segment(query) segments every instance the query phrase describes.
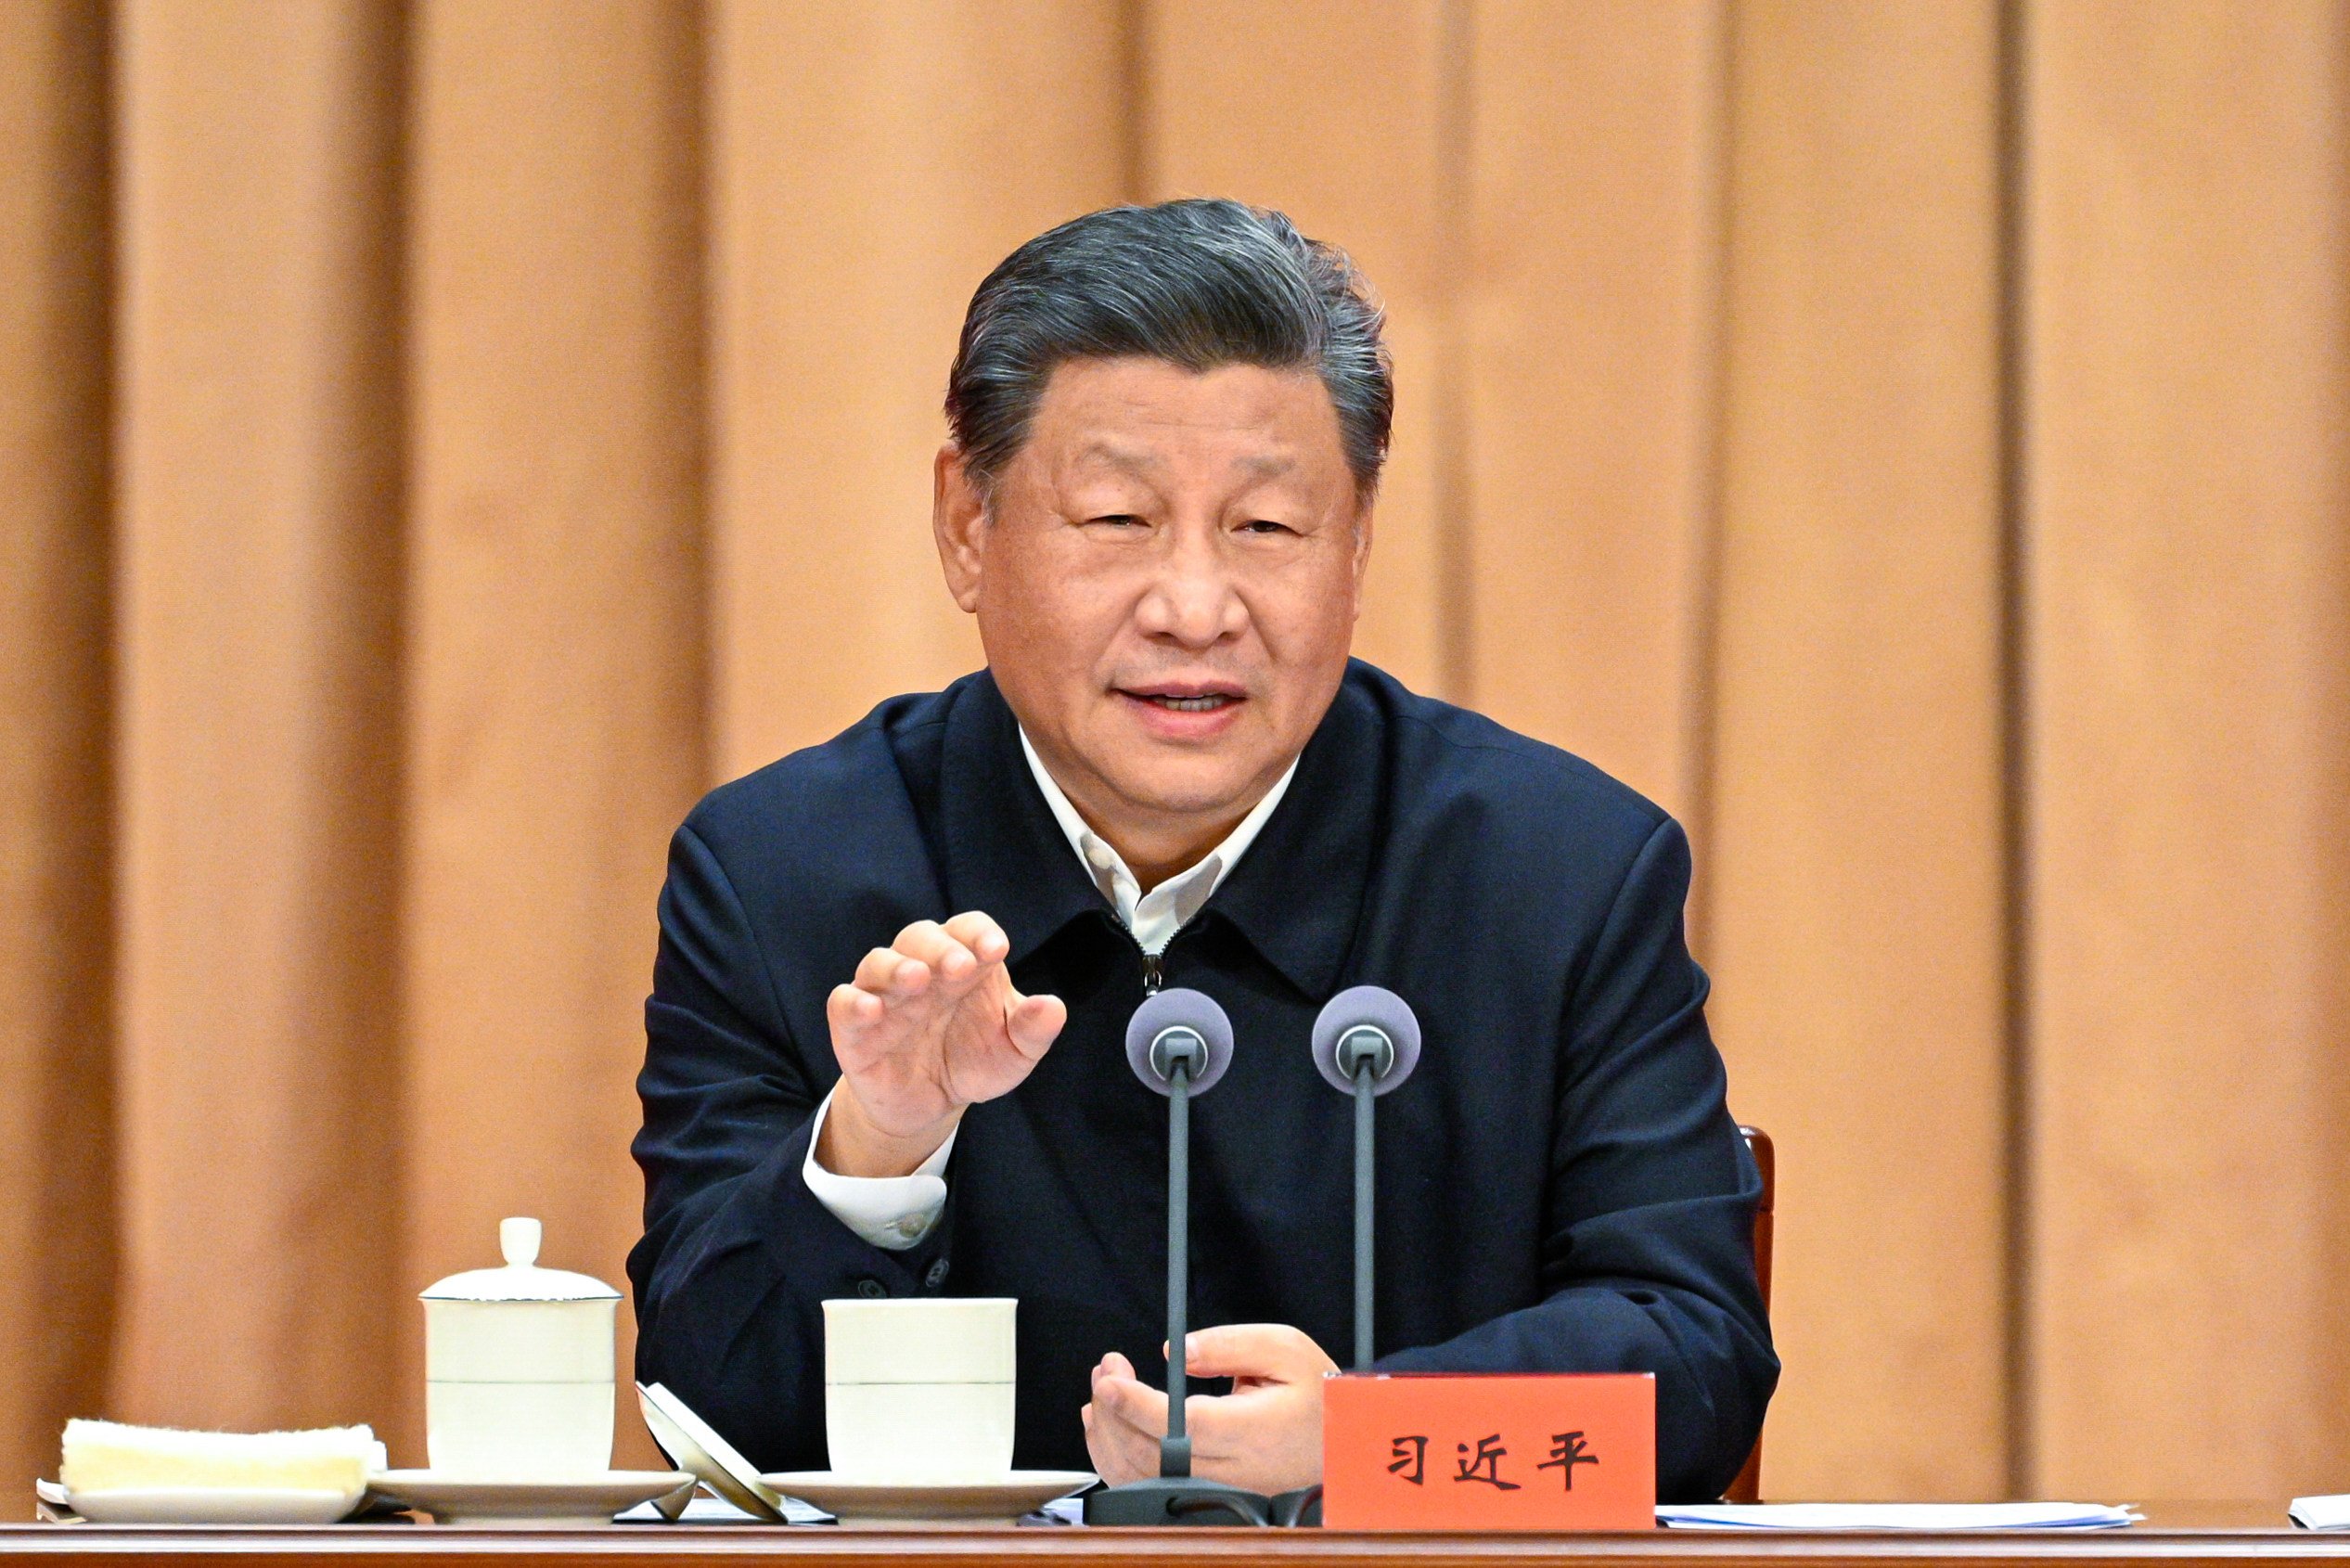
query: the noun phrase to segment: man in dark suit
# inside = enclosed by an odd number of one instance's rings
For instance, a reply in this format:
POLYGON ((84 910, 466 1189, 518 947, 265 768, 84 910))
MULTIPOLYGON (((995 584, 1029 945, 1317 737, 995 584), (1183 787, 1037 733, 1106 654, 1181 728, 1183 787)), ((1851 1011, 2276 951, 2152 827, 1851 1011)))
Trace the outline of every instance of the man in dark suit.
POLYGON ((1335 991, 1371 983, 1401 994, 1425 1028, 1418 1073, 1380 1103, 1377 1300, 1382 1368, 1461 1370, 1649 1370, 1658 1377, 1660 1490, 1669 1498, 1718 1496, 1754 1439, 1778 1372, 1750 1253, 1758 1180, 1733 1125, 1680 919, 1689 874, 1687 841, 1666 814, 1577 759, 1405 688, 1348 656, 1393 406, 1379 313, 1342 254, 1238 203, 1193 201, 1091 213, 1023 245, 981 286, 968 316, 947 397, 951 439, 936 459, 934 528, 950 590, 979 623, 989 667, 938 694, 892 700, 841 736, 713 792, 674 837, 641 1082, 648 1233, 632 1255, 642 1378, 665 1382, 764 1468, 822 1464, 821 1300, 944 1293, 1019 1297, 1019 1464, 1094 1467, 1113 1482, 1156 1472, 1164 1267, 1164 1102, 1131 1076, 1122 1045, 1127 1017, 1162 983, 1205 990, 1230 1012, 1239 1047, 1227 1077, 1194 1108, 1193 1374, 1234 1382, 1188 1406, 1198 1472, 1270 1494, 1319 1478, 1321 1381, 1351 1319, 1351 1109, 1311 1064, 1311 1022, 1335 991))

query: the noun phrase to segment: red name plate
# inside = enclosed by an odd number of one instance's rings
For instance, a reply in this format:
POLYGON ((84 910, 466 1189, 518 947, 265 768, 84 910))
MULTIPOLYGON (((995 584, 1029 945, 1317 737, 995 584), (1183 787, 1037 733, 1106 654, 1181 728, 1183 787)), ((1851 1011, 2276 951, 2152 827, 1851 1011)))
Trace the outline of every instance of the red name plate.
POLYGON ((1473 1375, 1372 1373, 1334 1376, 1325 1382, 1324 1523, 1329 1528, 1381 1530, 1624 1531, 1655 1527, 1655 1389, 1650 1374, 1473 1375))

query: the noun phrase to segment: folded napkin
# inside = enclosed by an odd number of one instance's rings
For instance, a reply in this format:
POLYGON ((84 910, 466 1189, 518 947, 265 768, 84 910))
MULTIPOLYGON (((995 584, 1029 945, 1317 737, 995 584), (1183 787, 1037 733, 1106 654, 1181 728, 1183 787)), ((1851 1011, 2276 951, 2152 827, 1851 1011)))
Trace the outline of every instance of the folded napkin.
POLYGON ((369 1475, 386 1469, 384 1449, 366 1426, 245 1434, 146 1427, 75 1419, 66 1425, 59 1481, 70 1495, 177 1489, 285 1490, 342 1493, 355 1496, 364 1490, 369 1475))

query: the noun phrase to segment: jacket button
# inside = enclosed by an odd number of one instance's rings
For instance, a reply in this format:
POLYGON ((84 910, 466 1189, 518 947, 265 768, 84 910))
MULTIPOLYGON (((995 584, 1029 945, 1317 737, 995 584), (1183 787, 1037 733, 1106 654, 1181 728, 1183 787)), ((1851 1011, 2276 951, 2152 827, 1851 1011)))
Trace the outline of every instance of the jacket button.
POLYGON ((856 1286, 858 1295, 867 1299, 881 1299, 886 1297, 888 1293, 886 1288, 880 1280, 870 1278, 858 1279, 856 1286))
POLYGON ((934 1292, 942 1286, 948 1274, 948 1262, 942 1258, 933 1262, 926 1272, 924 1278, 924 1284, 934 1292))

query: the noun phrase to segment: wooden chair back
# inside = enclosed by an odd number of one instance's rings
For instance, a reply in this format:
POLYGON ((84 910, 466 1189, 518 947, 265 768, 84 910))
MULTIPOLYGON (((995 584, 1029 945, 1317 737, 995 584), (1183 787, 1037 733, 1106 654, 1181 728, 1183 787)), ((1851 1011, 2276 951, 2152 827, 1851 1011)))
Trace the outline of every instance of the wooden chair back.
MULTIPOLYGON (((1775 1187, 1775 1149, 1769 1135, 1757 1127, 1742 1125, 1739 1128, 1757 1165, 1761 1181, 1761 1195, 1753 1224, 1753 1251, 1758 1287, 1766 1310, 1771 1297, 1775 1187)), ((1750 1503, 1758 1501, 1762 1457, 1762 1437, 1760 1433, 1744 1465, 1724 1495, 1727 1501, 1750 1503)))

